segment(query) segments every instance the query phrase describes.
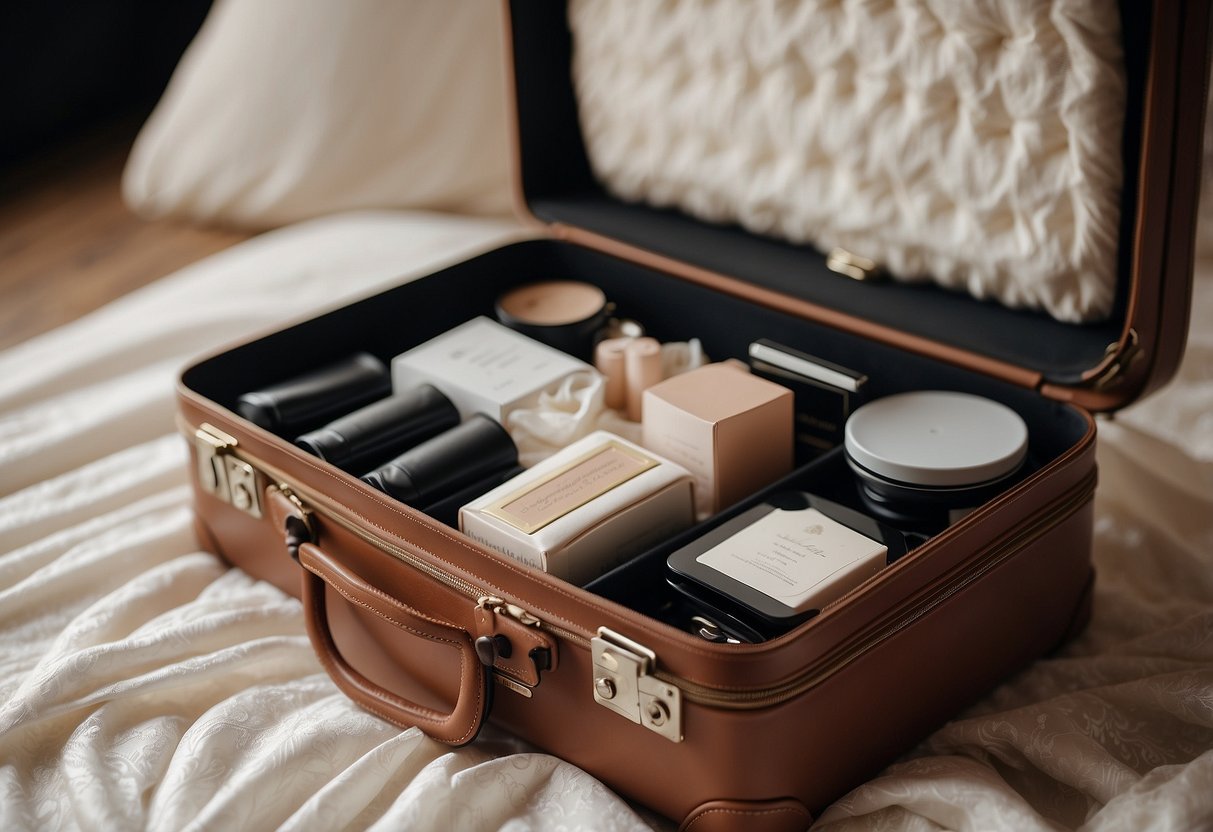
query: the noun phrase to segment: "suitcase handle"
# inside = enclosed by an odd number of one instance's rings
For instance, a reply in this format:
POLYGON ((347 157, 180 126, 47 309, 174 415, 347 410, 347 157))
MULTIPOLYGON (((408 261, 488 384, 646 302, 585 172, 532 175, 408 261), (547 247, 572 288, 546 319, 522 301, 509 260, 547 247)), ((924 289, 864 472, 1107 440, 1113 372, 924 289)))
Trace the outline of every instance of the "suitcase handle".
POLYGON ((476 653, 472 637, 462 628, 427 615, 374 587, 312 543, 303 541, 298 547, 298 559, 302 567, 302 598, 309 638, 324 668, 339 688, 366 709, 397 725, 418 727, 432 738, 453 745, 463 745, 474 740, 491 707, 492 680, 476 653), (333 637, 326 609, 326 585, 352 603, 375 614, 384 620, 413 635, 450 644, 460 652, 460 690, 454 706, 446 713, 412 702, 386 690, 356 671, 343 657, 333 637))

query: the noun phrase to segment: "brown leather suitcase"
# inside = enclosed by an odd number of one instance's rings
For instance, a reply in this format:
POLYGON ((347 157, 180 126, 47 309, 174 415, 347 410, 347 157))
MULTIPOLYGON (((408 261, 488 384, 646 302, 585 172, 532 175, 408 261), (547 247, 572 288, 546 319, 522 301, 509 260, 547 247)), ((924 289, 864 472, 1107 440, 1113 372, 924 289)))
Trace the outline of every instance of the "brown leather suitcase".
MULTIPOLYGON (((1091 412, 1114 410, 1162 384, 1174 372, 1185 341, 1208 53, 1208 4, 1163 2, 1124 11, 1129 84, 1120 298, 1111 322, 1076 327, 921 286, 849 281, 828 273, 818 253, 610 199, 593 183, 582 147, 569 78, 569 35, 561 3, 515 3, 511 7, 521 195, 549 238, 508 245, 365 300, 202 359, 184 371, 179 388, 180 420, 193 445, 198 535, 215 553, 303 599, 312 643, 338 686, 372 713, 450 744, 471 743, 486 718, 593 773, 611 787, 695 829, 789 829, 806 827, 818 811, 1011 673, 1079 631, 1089 615, 1095 427, 1091 412), (701 338, 713 358, 742 357, 750 340, 766 336, 852 366, 872 368, 877 394, 924 388, 966 389, 1011 405, 1030 425, 1033 473, 789 633, 755 645, 707 642, 648 615, 663 589, 664 556, 641 556, 594 593, 503 558, 236 415, 238 395, 362 349, 386 359, 492 307, 501 289, 548 274, 591 281, 663 339, 701 338)), ((817 486, 846 479, 845 464, 836 451, 793 473, 793 484, 817 486)))

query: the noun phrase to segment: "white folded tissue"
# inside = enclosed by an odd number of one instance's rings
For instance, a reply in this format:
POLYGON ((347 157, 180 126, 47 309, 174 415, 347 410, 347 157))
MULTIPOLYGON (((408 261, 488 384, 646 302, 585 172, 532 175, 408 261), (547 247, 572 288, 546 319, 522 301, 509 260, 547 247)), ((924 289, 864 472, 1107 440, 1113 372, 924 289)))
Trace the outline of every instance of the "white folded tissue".
MULTIPOLYGON (((640 437, 640 424, 628 420, 620 412, 607 408, 604 403, 605 378, 597 372, 584 371, 571 374, 554 390, 542 393, 536 407, 515 409, 507 416, 506 427, 517 445, 520 464, 528 468, 570 444, 597 430, 606 430, 637 443, 640 437)), ((704 365, 708 361, 698 338, 685 342, 672 342, 661 345, 662 370, 665 379, 704 365)))

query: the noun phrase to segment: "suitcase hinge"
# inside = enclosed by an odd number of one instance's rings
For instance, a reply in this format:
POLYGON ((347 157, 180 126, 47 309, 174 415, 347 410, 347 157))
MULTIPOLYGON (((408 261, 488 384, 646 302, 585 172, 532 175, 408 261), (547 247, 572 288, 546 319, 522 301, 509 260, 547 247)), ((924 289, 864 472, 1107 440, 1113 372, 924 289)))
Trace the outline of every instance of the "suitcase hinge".
POLYGON ((682 742, 681 689, 655 677, 656 656, 653 651, 605 627, 600 627, 591 642, 593 665, 593 694, 595 702, 675 742, 682 742))
POLYGON ((198 481, 202 490, 256 518, 262 518, 261 493, 264 479, 256 468, 235 456, 233 452, 237 444, 236 439, 207 423, 203 423, 195 432, 195 445, 197 452, 198 481))
POLYGON ((1110 343, 1107 347, 1104 360, 1087 383, 1097 390, 1104 390, 1113 386, 1124 378, 1128 369, 1142 354, 1139 336, 1134 329, 1130 328, 1123 343, 1119 341, 1110 343))

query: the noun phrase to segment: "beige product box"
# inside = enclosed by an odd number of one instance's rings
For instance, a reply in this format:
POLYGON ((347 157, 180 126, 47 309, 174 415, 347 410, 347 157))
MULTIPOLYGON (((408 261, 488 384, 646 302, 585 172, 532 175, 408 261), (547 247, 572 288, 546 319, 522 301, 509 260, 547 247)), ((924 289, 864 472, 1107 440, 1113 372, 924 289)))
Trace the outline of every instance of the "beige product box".
POLYGON ((811 507, 799 510, 776 509, 697 556, 695 561, 758 591, 797 614, 819 609, 857 586, 886 566, 887 546, 855 531, 811 507))
POLYGON ((685 469, 609 432, 598 430, 460 509, 459 528, 471 538, 520 562, 541 569, 580 586, 692 525, 695 519, 692 477, 685 469))
POLYGON ((789 389, 724 364, 707 365, 664 381, 646 390, 643 405, 643 445, 688 469, 695 479, 697 509, 701 515, 715 513, 792 471, 793 464, 793 394, 789 389))
POLYGON ((534 406, 543 392, 552 390, 570 374, 582 371, 598 374, 593 367, 567 354, 514 331, 482 315, 468 321, 392 359, 392 378, 394 391, 401 392, 425 383, 432 384, 449 398, 464 418, 481 412, 503 424, 508 413, 515 409, 534 406))

